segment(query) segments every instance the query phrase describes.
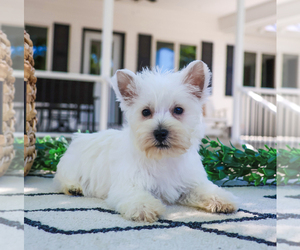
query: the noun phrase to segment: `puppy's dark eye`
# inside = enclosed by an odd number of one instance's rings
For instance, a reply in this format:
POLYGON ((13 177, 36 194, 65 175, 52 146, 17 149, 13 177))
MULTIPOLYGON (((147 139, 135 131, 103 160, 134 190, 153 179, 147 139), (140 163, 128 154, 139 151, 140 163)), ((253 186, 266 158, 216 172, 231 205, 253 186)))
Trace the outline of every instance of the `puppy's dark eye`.
POLYGON ((151 111, 149 109, 145 109, 142 111, 142 115, 145 117, 146 117, 151 115, 151 111))
POLYGON ((174 109, 174 113, 178 115, 182 114, 183 112, 183 108, 179 107, 177 107, 174 109))

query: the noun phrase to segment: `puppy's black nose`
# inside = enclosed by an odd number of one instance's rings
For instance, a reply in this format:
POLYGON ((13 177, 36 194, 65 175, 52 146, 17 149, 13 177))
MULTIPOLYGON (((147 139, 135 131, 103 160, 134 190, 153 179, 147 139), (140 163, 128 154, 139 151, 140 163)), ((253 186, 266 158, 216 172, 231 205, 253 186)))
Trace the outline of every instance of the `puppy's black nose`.
POLYGON ((159 140, 160 144, 162 141, 163 143, 164 139, 165 141, 168 135, 168 131, 165 129, 159 129, 154 131, 154 136, 158 142, 159 140))

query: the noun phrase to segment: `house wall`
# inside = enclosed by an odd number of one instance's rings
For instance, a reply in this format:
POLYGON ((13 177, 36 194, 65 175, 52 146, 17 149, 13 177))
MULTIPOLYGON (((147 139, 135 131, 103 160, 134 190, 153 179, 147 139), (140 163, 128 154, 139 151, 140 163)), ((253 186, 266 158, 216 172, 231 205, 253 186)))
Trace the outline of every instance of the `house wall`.
POLYGON ((1 1, 0 14, 0 25, 9 25, 20 26, 24 26, 24 0, 12 0, 8 1, 1 1))
MULTIPOLYGON (((226 46, 229 44, 234 44, 234 34, 227 34, 220 31, 218 25, 218 18, 195 10, 187 11, 163 9, 156 8, 154 3, 139 5, 139 2, 129 2, 115 1, 114 20, 114 32, 125 32, 125 51, 124 64, 125 68, 136 71, 137 67, 137 55, 138 33, 153 35, 152 54, 152 64, 155 65, 155 52, 156 41, 165 41, 175 43, 175 64, 177 68, 179 64, 179 48, 180 44, 188 44, 197 46, 197 59, 201 59, 201 41, 213 42, 214 47, 213 60, 213 87, 212 102, 215 109, 226 108, 228 111, 228 124, 231 125, 232 117, 232 97, 225 96, 226 56, 226 46)), ((102 29, 102 6, 103 2, 98 0, 50 0, 25 0, 25 24, 29 25, 42 26, 48 27, 48 40, 47 69, 51 70, 52 54, 53 24, 56 22, 70 25, 69 72, 80 72, 81 66, 82 38, 83 28, 87 28, 102 29)), ((271 38, 256 37, 245 35, 245 51, 256 52, 258 69, 261 67, 260 59, 262 53, 271 54, 275 54, 276 50, 276 40, 271 38)), ((260 80, 260 70, 256 70, 256 79, 260 80)))

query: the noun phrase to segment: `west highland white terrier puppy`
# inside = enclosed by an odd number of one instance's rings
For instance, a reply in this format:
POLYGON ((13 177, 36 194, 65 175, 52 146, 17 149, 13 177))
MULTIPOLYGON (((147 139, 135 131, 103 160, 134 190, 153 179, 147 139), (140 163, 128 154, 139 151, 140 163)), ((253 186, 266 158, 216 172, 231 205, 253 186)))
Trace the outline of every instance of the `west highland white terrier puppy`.
POLYGON ((125 114, 128 124, 122 131, 116 130, 109 130, 91 134, 75 134, 68 149, 59 162, 55 178, 60 184, 61 190, 65 193, 71 195, 83 194, 84 196, 95 197, 105 199, 108 205, 129 220, 155 222, 164 212, 166 204, 179 204, 193 207, 210 212, 225 213, 230 213, 237 210, 234 196, 209 181, 198 153, 199 145, 203 136, 202 119, 202 106, 209 94, 210 71, 202 61, 193 61, 185 68, 178 72, 170 72, 162 73, 157 70, 144 70, 140 73, 135 74, 128 70, 118 70, 112 80, 112 85, 122 110, 125 114))

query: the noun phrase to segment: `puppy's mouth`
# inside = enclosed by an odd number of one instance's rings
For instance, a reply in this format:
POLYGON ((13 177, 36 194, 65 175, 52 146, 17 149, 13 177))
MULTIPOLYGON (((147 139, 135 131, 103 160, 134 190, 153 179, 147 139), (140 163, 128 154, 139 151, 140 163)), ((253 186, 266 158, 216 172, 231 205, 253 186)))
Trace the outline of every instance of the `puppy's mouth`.
POLYGON ((161 143, 159 144, 154 146, 157 148, 162 149, 167 149, 171 147, 168 145, 166 145, 161 143))

